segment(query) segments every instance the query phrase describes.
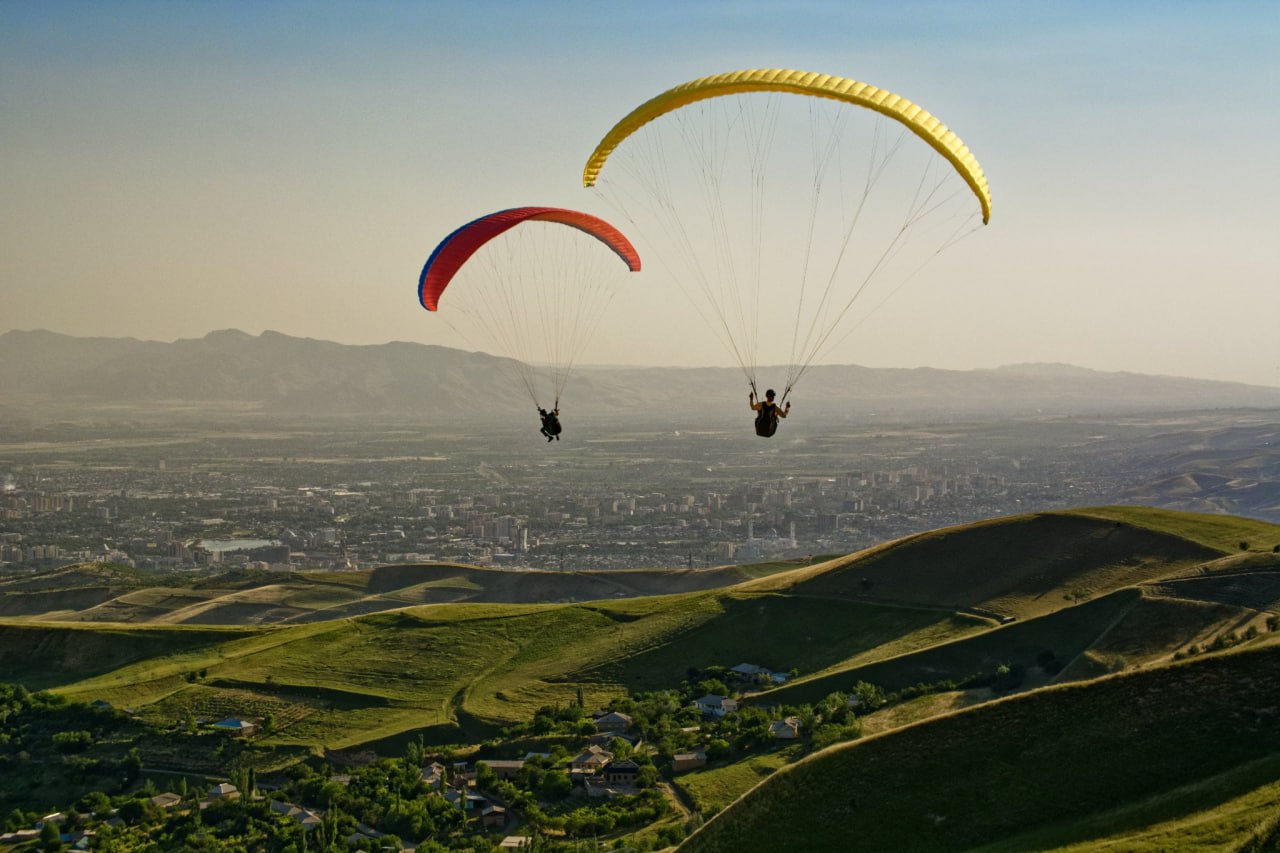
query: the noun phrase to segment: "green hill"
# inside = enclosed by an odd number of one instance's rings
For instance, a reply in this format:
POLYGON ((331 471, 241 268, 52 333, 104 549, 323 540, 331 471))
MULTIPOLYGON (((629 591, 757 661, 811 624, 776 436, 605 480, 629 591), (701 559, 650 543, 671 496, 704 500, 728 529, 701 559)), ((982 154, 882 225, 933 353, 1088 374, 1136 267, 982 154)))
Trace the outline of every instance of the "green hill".
POLYGON ((742 850, 910 850, 917 851, 1049 849, 1078 843, 1088 850, 1107 842, 1119 849, 1190 849, 1186 837, 1163 848, 1173 827, 1197 825, 1206 836, 1223 836, 1233 850, 1280 817, 1274 794, 1280 773, 1280 644, 1271 645, 1020 695, 822 751, 777 772, 713 819, 681 846, 681 851, 742 850))
POLYGON ((423 604, 456 602, 533 603, 617 599, 721 588, 806 564, 804 560, 698 570, 513 571, 454 564, 387 565, 360 572, 228 573, 192 581, 189 576, 148 574, 117 566, 89 564, 0 580, 0 616, 62 621, 219 625, 267 625, 344 618, 423 604))
MULTIPOLYGON (((267 742, 295 746, 348 746, 415 731, 437 742, 484 736, 493 726, 528 719, 539 705, 571 702, 581 687, 592 704, 627 691, 678 686, 690 669, 748 661, 803 676, 758 702, 808 702, 863 679, 889 687, 971 677, 1007 663, 1033 669, 1047 650, 1064 669, 1056 678, 1093 678, 1123 658, 1130 667, 1165 660, 1186 646, 1260 618, 1267 592, 1227 594, 1225 584, 1241 584, 1238 574, 1215 570, 1246 526, 1258 542, 1280 527, 1228 518, 1122 509, 1019 516, 911 537, 845 558, 776 572, 739 585, 660 596, 617 597, 629 590, 722 581, 732 573, 564 573, 506 572, 454 566, 393 566, 367 572, 223 577, 180 588, 137 586, 112 599, 150 621, 133 625, 0 619, 0 678, 136 709, 146 718, 171 721, 189 710, 254 716, 267 707, 280 724, 267 742), (568 591, 608 590, 607 600, 555 604, 458 602, 417 604, 438 595, 534 596, 534 601, 568 591), (980 615, 1002 602, 1021 617, 1008 625, 980 615), (258 627, 212 629, 219 619, 233 617, 258 627), (363 606, 391 612, 335 618, 363 606), (1190 581, 1207 578, 1221 583, 1201 589, 1190 581), (980 584, 981 591, 965 595, 965 580, 980 584), (874 578, 868 594, 861 579, 874 578)), ((1259 562, 1249 576, 1262 585, 1276 573, 1259 562)), ((754 575, 785 566, 733 569, 754 575)))
MULTIPOLYGON (((839 564, 757 581, 759 589, 787 583, 792 593, 971 611, 1001 617, 1025 618, 1061 608, 1065 594, 1073 597, 1103 594, 1134 583, 1181 574, 1228 553, 1221 541, 1238 537, 1239 521, 1196 516, 1194 526, 1179 513, 1091 510, 1078 512, 1050 512, 1004 518, 916 535, 862 552, 839 564)), ((1273 538, 1280 538, 1280 526, 1248 521, 1249 530, 1268 530, 1273 538)))

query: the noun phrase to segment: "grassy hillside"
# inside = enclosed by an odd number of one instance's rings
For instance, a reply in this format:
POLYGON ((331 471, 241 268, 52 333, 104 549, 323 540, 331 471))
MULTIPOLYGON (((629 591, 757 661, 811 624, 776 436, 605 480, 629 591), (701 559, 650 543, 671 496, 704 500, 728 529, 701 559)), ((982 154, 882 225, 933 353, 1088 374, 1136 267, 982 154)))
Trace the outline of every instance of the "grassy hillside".
MULTIPOLYGON (((1216 825, 1237 821, 1243 798, 1257 807, 1248 810, 1259 820, 1274 812, 1275 803, 1256 791, 1280 778, 1280 643, 1073 685, 1049 688, 927 721, 818 753, 773 775, 703 827, 680 850, 901 850, 1044 849, 1039 842, 1024 845, 1015 838, 1053 838, 1051 846, 1099 843, 1116 835, 1157 833, 1177 821, 1216 825)), ((1250 830, 1243 830, 1231 840, 1243 842, 1250 830)))
POLYGON ((1066 514, 1087 518, 1119 522, 1178 537, 1224 553, 1235 552, 1241 542, 1248 542, 1252 548, 1267 551, 1280 544, 1280 525, 1243 517, 1175 511, 1143 506, 1113 506, 1088 508, 1072 511, 1066 514))
MULTIPOLYGON (((298 724, 281 726, 278 742, 347 745, 420 728, 436 739, 460 738, 459 717, 481 732, 487 724, 527 719, 542 704, 571 702, 580 685, 594 703, 628 689, 678 686, 690 663, 730 665, 768 651, 770 659, 810 668, 832 666, 853 652, 920 631, 951 622, 949 615, 837 601, 821 605, 829 617, 803 634, 791 629, 812 612, 815 604, 781 596, 745 596, 727 591, 577 605, 435 605, 347 620, 260 629, 215 645, 155 649, 156 656, 120 667, 87 670, 83 679, 65 677, 64 693, 177 716, 183 707, 230 707, 220 692, 254 693, 246 714, 275 703, 270 712, 298 724), (368 701, 333 703, 327 699, 335 691, 362 696, 368 701), (188 680, 191 672, 205 672, 198 684, 188 680), (306 706, 287 711, 278 705, 306 706)), ((88 651, 157 629, 65 629, 55 629, 88 651)), ((42 665, 15 675, 50 682, 42 665)), ((54 629, 10 624, 15 635, 54 629)))
POLYGON ((878 685, 888 691, 896 691, 912 685, 950 680, 958 683, 974 677, 992 673, 1003 664, 1038 671, 1038 662, 1046 653, 1064 666, 1087 650, 1124 617, 1142 596, 1137 589, 1126 589, 1093 601, 1035 619, 1011 624, 880 661, 834 669, 811 678, 801 679, 765 693, 762 701, 780 704, 812 703, 837 690, 848 692, 857 681, 865 681, 878 685))
MULTIPOLYGON (((1064 598, 1097 595, 1131 584, 1192 571, 1196 566, 1222 556, 1226 550, 1206 543, 1203 529, 1214 529, 1215 519, 1204 520, 1196 530, 1197 540, 1151 526, 1150 519, 1165 520, 1165 528, 1177 526, 1158 511, 1134 520, 1104 518, 1078 513, 1042 513, 1005 518, 917 535, 862 552, 835 568, 796 573, 756 582, 762 589, 789 581, 794 593, 976 611, 1020 618, 1044 614, 1062 606, 1064 598)), ((1228 530, 1235 535, 1239 520, 1231 520, 1228 530)), ((1265 525, 1280 534, 1280 525, 1265 525)), ((1220 532, 1219 539, 1232 537, 1220 532)))
MULTIPOLYGON (((696 583, 698 573, 563 573, 504 572, 446 565, 385 567, 368 572, 224 577, 177 589, 141 585, 89 610, 107 615, 116 606, 152 615, 147 625, 0 620, 0 677, 89 699, 103 698, 161 721, 186 713, 272 714, 280 723, 269 741, 280 745, 347 746, 416 731, 437 742, 484 735, 495 725, 528 719, 540 705, 569 702, 581 686, 592 704, 625 691, 676 687, 692 668, 748 662, 803 674, 799 681, 767 695, 763 701, 804 702, 868 679, 892 689, 921 681, 960 680, 1006 663, 1033 667, 1047 650, 1067 669, 1059 678, 1096 676, 1122 657, 1132 666, 1166 659, 1189 643, 1258 617, 1271 575, 1265 565, 1248 574, 1258 587, 1242 599, 1240 572, 1195 573, 1224 552, 1127 522, 1055 513, 964 526, 895 542, 858 555, 804 567, 764 566, 748 569, 756 573, 785 569, 735 587, 618 599, 616 589, 696 583), (570 588, 616 590, 603 601, 564 604, 416 603, 436 595, 547 596, 570 588), (964 611, 989 607, 993 596, 1019 605, 1027 617, 1005 625, 964 611), (986 592, 968 597, 981 607, 949 606, 968 578, 979 576, 986 592), (277 623, 236 629, 195 628, 231 614, 244 621, 277 623), (884 598, 863 594, 863 577, 893 592, 884 598), (1198 600, 1190 580, 1219 580, 1198 600), (1035 544, 1034 572, 1015 559, 1035 544), (351 618, 329 618, 362 607, 385 611, 351 618), (1142 590, 1129 586, 1135 578, 1160 580, 1142 590)), ((1224 540, 1237 536, 1239 520, 1225 519, 1224 540)), ((1148 511, 1167 527, 1183 520, 1148 511)), ((1194 523, 1201 539, 1216 519, 1194 523)))
POLYGON ((201 660, 216 658, 227 643, 252 634, 248 629, 224 628, 199 629, 114 626, 110 627, 88 627, 48 624, 25 624, 0 621, 0 682, 21 682, 33 690, 59 686, 137 666, 149 666, 159 659, 193 656, 201 660))
POLYGON ((189 576, 144 574, 123 567, 90 564, 0 580, 0 616, 65 621, 221 625, 280 624, 344 618, 415 605, 464 601, 500 603, 544 603, 627 598, 721 588, 807 564, 801 560, 699 570, 510 571, 452 564, 390 565, 359 572, 231 573, 193 580, 189 576))

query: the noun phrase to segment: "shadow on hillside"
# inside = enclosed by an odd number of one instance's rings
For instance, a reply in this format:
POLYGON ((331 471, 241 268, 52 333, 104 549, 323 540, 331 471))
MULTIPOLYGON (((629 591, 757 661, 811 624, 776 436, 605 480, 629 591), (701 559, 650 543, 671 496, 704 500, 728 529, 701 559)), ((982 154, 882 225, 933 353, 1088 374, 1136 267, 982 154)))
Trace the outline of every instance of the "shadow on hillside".
POLYGON ((460 709, 456 714, 459 721, 411 729, 383 738, 369 741, 349 747, 348 750, 371 750, 379 755, 390 756, 403 755, 410 743, 418 741, 430 746, 439 746, 480 743, 500 735, 501 727, 487 722, 460 709))
POLYGON ((803 673, 820 670, 931 625, 952 620, 953 614, 932 610, 884 606, 853 601, 772 594, 758 595, 726 595, 717 599, 719 610, 702 613, 673 628, 672 633, 639 650, 626 649, 615 659, 565 675, 564 682, 600 682, 622 684, 632 690, 672 689, 688 676, 689 669, 752 663, 785 673, 794 669, 803 673))
POLYGON ((1009 518, 921 535, 853 561, 834 571, 824 572, 796 585, 797 593, 885 601, 910 605, 989 611, 1024 617, 1060 607, 1063 595, 1074 590, 1088 590, 1096 595, 1194 567, 1221 554, 1187 539, 1110 520, 1052 513, 1009 518))
POLYGON ((0 681, 23 684, 30 689, 44 689, 73 683, 107 673, 128 665, 222 644, 249 635, 250 631, 218 630, 131 629, 86 627, 45 626, 33 625, 0 625, 0 681))

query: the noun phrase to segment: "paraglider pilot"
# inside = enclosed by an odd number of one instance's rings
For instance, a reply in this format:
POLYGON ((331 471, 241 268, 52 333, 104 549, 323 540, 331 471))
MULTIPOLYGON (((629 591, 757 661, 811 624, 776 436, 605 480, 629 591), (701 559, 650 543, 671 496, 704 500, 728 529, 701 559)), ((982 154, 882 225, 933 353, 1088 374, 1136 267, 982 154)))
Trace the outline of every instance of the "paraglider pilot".
POLYGON ((758 413, 755 422, 756 434, 762 437, 770 437, 775 433, 778 425, 778 418, 787 418, 791 405, 789 400, 784 407, 780 407, 774 403, 775 393, 773 389, 768 389, 765 393, 765 401, 756 401, 754 387, 749 394, 749 404, 751 409, 758 413))
POLYGON ((542 435, 546 436, 548 442, 555 440, 559 440, 562 428, 558 419, 559 411, 558 406, 550 412, 540 407, 538 409, 542 424, 540 431, 542 435))

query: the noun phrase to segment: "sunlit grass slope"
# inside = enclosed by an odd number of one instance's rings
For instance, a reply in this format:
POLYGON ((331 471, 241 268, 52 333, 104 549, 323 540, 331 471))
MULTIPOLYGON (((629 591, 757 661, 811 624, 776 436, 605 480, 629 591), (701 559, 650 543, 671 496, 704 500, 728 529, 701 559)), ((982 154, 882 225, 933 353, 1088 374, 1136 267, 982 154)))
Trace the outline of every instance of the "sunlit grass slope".
POLYGON ((1039 844, 996 846, 1016 838, 1053 838, 1052 846, 1103 842, 1116 834, 1158 833, 1175 821, 1220 825, 1237 822, 1242 798, 1277 780, 1280 758, 1280 646, 1274 643, 1079 684, 1048 688, 930 720, 818 753, 771 776, 703 827, 682 846, 681 851, 738 850, 896 850, 1047 849, 1039 844))
MULTIPOLYGON (((730 665, 760 655, 809 669, 834 665, 849 655, 952 620, 948 614, 845 602, 811 603, 776 595, 744 596, 728 591, 575 605, 436 605, 359 618, 288 627, 264 628, 222 644, 174 652, 157 645, 155 657, 108 671, 89 669, 86 680, 66 678, 64 692, 138 708, 156 705, 150 716, 179 715, 184 707, 226 707, 215 694, 221 689, 255 693, 253 708, 281 702, 308 706, 295 712, 273 707, 276 717, 297 718, 298 726, 283 726, 277 741, 342 745, 380 738, 411 729, 437 729, 435 737, 458 737, 456 719, 480 726, 527 719, 542 704, 573 701, 580 686, 594 703, 630 688, 653 689, 678 686, 689 666, 730 665), (367 703, 328 701, 333 692, 368 697, 367 703), (204 672, 198 684, 188 679, 191 672, 204 672)), ((143 630, 62 629, 70 642, 79 634, 87 647, 143 630)))
POLYGON ((1178 537, 1224 553, 1236 552, 1241 542, 1247 542, 1252 548, 1268 551, 1280 543, 1280 525, 1244 517, 1186 512, 1141 506, 1112 506, 1087 508, 1067 512, 1068 515, 1119 522, 1178 537))

